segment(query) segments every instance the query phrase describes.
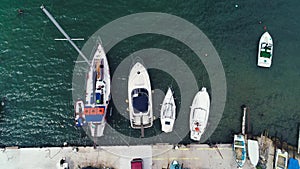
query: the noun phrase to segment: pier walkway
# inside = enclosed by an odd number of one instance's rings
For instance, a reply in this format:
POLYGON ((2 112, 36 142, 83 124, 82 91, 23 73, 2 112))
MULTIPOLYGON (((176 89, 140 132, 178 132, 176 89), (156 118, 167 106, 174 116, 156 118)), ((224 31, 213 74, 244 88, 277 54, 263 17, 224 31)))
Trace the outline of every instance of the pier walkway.
MULTIPOLYGON (((78 149, 74 147, 63 147, 41 148, 20 148, 14 147, 10 148, 0 149, 0 164, 1 168, 12 169, 52 169, 59 168, 59 162, 64 156, 70 167, 76 169, 86 166, 98 166, 101 164, 107 167, 111 167, 115 169, 130 169, 130 161, 134 158, 142 158, 144 161, 144 169, 158 169, 167 168, 168 164, 175 160, 179 161, 179 163, 183 163, 184 168, 197 169, 237 169, 231 145, 227 144, 218 145, 218 150, 215 148, 211 148, 207 145, 201 144, 193 144, 186 147, 181 146, 176 148, 172 145, 157 144, 159 145, 131 146, 116 146, 98 147, 95 149, 92 147, 77 147, 78 149)), ((243 169, 254 169, 250 165, 249 159, 243 169)), ((273 163, 269 162, 271 167, 273 163)), ((274 154, 272 151, 270 155, 274 154)))

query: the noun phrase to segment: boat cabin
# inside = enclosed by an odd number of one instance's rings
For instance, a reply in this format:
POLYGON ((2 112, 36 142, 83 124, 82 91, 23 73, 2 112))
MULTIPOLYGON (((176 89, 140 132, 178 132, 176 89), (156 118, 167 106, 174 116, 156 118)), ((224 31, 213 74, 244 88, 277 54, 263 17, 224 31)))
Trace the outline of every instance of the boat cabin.
POLYGON ((132 98, 132 100, 134 111, 135 114, 146 113, 148 113, 149 101, 148 91, 144 88, 137 88, 139 89, 134 89, 131 94, 132 98))

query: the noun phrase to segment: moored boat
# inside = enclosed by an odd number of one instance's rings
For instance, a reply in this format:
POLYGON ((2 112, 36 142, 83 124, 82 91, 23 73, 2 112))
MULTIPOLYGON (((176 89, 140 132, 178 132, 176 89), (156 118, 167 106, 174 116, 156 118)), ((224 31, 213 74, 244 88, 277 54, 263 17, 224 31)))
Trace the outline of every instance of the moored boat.
POLYGON ((250 160, 250 162, 255 168, 258 163, 259 161, 259 146, 258 141, 254 140, 247 140, 248 155, 250 160))
POLYGON ((129 110, 131 127, 135 129, 147 128, 152 127, 153 123, 152 97, 150 79, 148 73, 146 69, 141 63, 137 62, 132 68, 129 75, 128 84, 129 110))
POLYGON ((170 165, 169 169, 182 169, 182 166, 180 165, 178 161, 175 160, 174 159, 170 165))
POLYGON ((276 150, 275 163, 275 169, 287 169, 288 157, 288 152, 284 151, 280 150, 282 149, 278 149, 276 150))
POLYGON ((92 135, 94 137, 98 137, 103 136, 103 134, 106 122, 105 118, 110 99, 110 92, 111 84, 109 68, 107 58, 101 43, 99 43, 96 49, 86 80, 86 97, 84 111, 85 117, 92 135))
POLYGON ((175 102, 172 91, 169 87, 168 90, 163 101, 161 109, 161 115, 160 119, 162 128, 162 131, 168 133, 168 132, 172 132, 175 120, 176 112, 176 107, 175 102))
POLYGON ((242 168, 246 161, 247 152, 246 154, 246 147, 245 140, 244 136, 240 134, 241 135, 234 135, 234 141, 233 148, 235 155, 235 159, 237 163, 238 167, 242 168))
POLYGON ((257 65, 261 67, 271 67, 273 54, 273 41, 271 35, 267 32, 265 32, 261 37, 259 43, 258 58, 257 65))
POLYGON ((84 113, 84 102, 81 100, 77 100, 79 101, 76 101, 74 109, 75 111, 75 124, 77 127, 81 127, 86 125, 87 124, 86 121, 84 113))
POLYGON ((203 87, 195 96, 192 103, 190 114, 190 137, 191 139, 196 141, 200 141, 202 134, 204 133, 207 126, 208 119, 209 115, 210 104, 210 100, 209 96, 205 87, 203 87))

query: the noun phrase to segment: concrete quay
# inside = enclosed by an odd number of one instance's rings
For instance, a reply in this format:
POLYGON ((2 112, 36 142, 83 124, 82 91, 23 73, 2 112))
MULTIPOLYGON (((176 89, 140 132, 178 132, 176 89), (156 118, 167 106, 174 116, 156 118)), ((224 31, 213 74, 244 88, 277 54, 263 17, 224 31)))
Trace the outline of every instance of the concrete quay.
MULTIPOLYGON (((204 144, 193 144, 176 148, 172 145, 164 144, 156 144, 158 145, 124 146, 116 146, 98 147, 95 149, 92 147, 78 147, 77 152, 75 147, 27 148, 20 148, 14 147, 10 148, 0 149, 0 164, 1 168, 10 169, 54 169, 59 168, 59 163, 62 158, 66 156, 66 160, 69 164, 69 167, 76 169, 87 166, 101 166, 99 165, 116 169, 130 169, 130 161, 134 158, 143 158, 144 162, 144 169, 158 169, 167 168, 169 163, 176 160, 183 164, 183 168, 198 169, 233 169, 237 168, 234 158, 234 155, 232 149, 232 145, 228 144, 224 144, 218 145, 218 148, 212 148, 204 144)), ((268 164, 268 168, 272 168, 272 161, 274 154, 273 148, 270 148, 268 164)), ((253 169, 248 159, 243 169, 253 169)))

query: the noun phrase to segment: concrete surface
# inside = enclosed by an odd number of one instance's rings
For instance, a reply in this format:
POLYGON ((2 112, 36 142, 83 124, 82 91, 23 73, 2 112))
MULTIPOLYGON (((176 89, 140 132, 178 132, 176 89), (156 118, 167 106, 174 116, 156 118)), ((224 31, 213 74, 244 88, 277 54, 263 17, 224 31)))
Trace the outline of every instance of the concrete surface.
MULTIPOLYGON (((182 146, 175 149, 173 145, 163 144, 159 144, 157 145, 133 146, 118 146, 98 147, 95 149, 92 147, 78 147, 78 151, 73 147, 30 148, 20 148, 14 147, 10 148, 0 149, 0 168, 7 169, 55 169, 59 168, 59 163, 62 158, 65 157, 71 168, 77 169, 86 166, 99 166, 99 164, 116 169, 130 169, 130 161, 134 158, 143 158, 144 162, 144 169, 158 169, 167 168, 169 163, 176 159, 179 163, 183 163, 184 168, 197 169, 236 169, 237 167, 232 149, 232 145, 226 144, 218 145, 219 154, 216 148, 211 148, 207 145, 201 144, 188 145, 187 147, 182 146)), ((274 152, 270 151, 268 167, 272 168, 272 163, 274 152)), ((248 159, 243 169, 253 169, 248 159)))

